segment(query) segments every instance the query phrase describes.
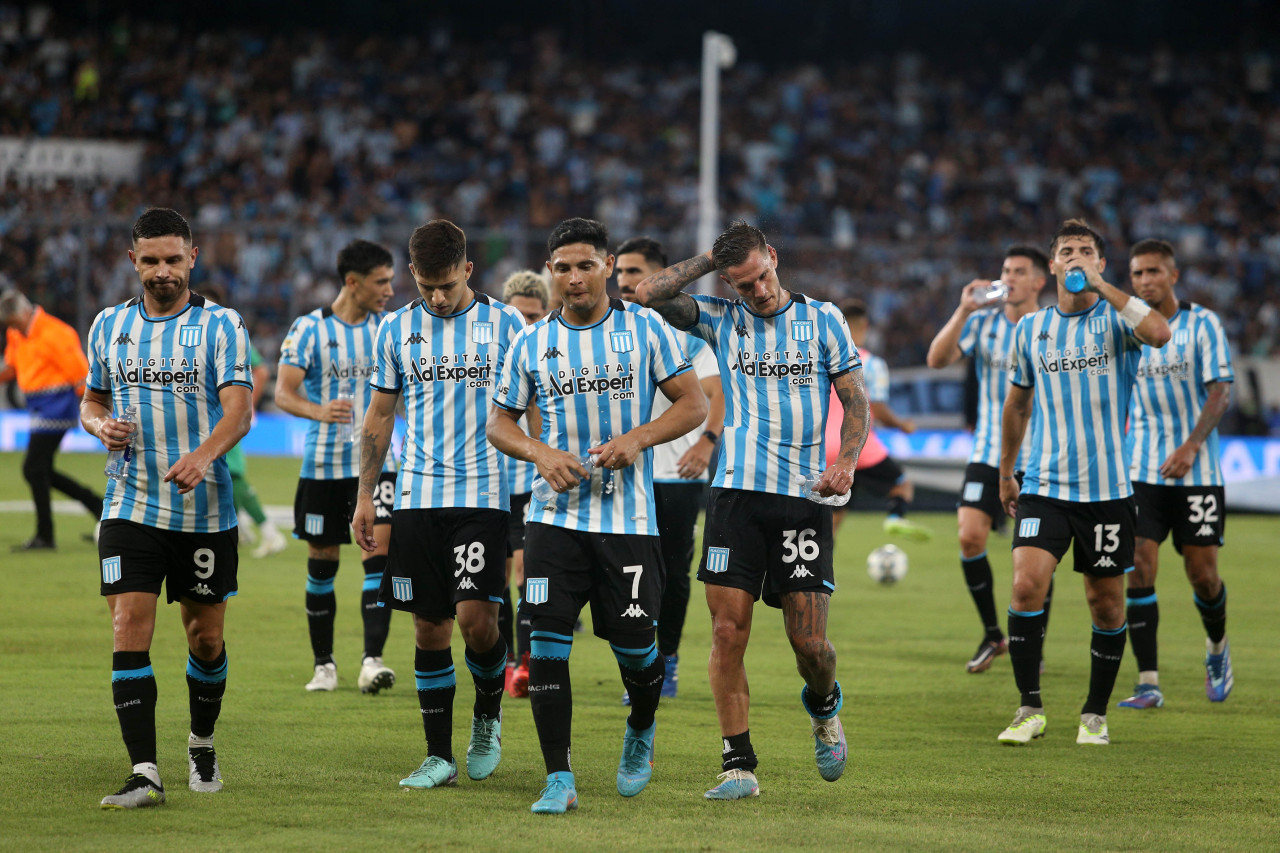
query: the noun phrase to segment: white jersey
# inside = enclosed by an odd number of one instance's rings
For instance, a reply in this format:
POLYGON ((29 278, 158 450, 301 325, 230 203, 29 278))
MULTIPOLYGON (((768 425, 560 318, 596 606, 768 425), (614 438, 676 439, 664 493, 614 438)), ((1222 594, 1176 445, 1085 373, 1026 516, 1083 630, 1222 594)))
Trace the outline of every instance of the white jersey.
MULTIPOLYGON (((680 477, 678 467, 679 459, 701 439, 702 430, 694 430, 684 435, 653 448, 654 459, 653 478, 654 483, 683 483, 706 482, 707 472, 693 479, 680 477)), ((687 344, 687 353, 698 380, 719 376, 718 364, 714 354, 703 340, 690 335, 683 342, 687 344)), ((655 395, 651 420, 655 420, 668 410, 672 404, 662 393, 655 395)))

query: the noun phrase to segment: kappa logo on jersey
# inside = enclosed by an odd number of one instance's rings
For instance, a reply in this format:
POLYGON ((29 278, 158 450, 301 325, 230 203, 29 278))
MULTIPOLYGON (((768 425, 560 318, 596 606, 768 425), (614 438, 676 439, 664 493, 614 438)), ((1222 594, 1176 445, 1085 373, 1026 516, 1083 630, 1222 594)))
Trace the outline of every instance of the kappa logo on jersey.
POLYGON ((423 335, 418 332, 414 332, 406 339, 405 343, 408 345, 418 345, 426 343, 427 339, 423 335))
POLYGON ((324 517, 322 514, 306 513, 304 523, 304 530, 309 534, 315 536, 322 535, 324 528, 324 517))
POLYGON ((711 573, 723 573, 727 571, 729 559, 730 549, 721 547, 708 547, 706 563, 707 571, 711 573))
POLYGON ((1094 564, 1094 568, 1115 568, 1116 564, 1110 556, 1106 555, 1102 555, 1094 564))
POLYGON ((194 594, 208 597, 213 595, 211 588, 207 585, 198 581, 189 592, 194 594))
POLYGON ((530 604, 536 605, 547 603, 549 594, 549 584, 547 578, 527 578, 526 580, 524 600, 530 604))
POLYGON ((633 603, 620 614, 620 617, 647 617, 648 615, 637 603, 633 603))
POLYGON ((329 340, 327 343, 327 347, 331 349, 338 349, 339 345, 337 341, 329 340))
POLYGON ((1190 342, 1190 331, 1186 329, 1175 330, 1172 339, 1172 343, 1177 346, 1187 346, 1190 342))
POLYGON ((1039 532, 1041 519, 1039 518, 1024 518, 1019 525, 1018 536, 1024 538, 1033 538, 1037 536, 1039 532))
POLYGON ((410 578, 392 576, 392 591, 394 599, 400 601, 408 601, 413 598, 412 583, 410 578))
POLYGON ((1099 376, 1110 372, 1110 355, 1101 344, 1089 344, 1081 347, 1071 347, 1047 351, 1037 356, 1039 371, 1043 373, 1064 373, 1073 372, 1099 376))
POLYGON ((1043 331, 1037 336, 1037 340, 1042 341, 1047 341, 1051 339, 1050 335, 1047 331, 1043 331))
POLYGON ((540 360, 545 360, 551 358, 559 358, 563 357, 562 353, 557 349, 559 348, 553 346, 548 348, 542 356, 540 360))
POLYGON ((131 336, 127 333, 122 333, 114 340, 114 345, 134 345, 131 336))
POLYGON ((1197 537, 1205 537, 1214 535, 1215 531, 1212 525, 1206 523, 1201 525, 1196 534, 1197 537))
POLYGON ((470 576, 464 576, 457 586, 457 589, 462 590, 475 590, 477 587, 472 580, 470 576))
POLYGON ((612 351, 616 353, 624 353, 631 352, 634 348, 634 338, 631 331, 614 331, 610 333, 610 342, 612 351))
POLYGON ((803 565, 798 565, 793 571, 789 578, 793 579, 811 577, 813 577, 813 573, 803 565))
POLYGON ((794 319, 791 323, 791 335, 794 340, 798 342, 812 341, 814 332, 813 321, 807 320, 802 321, 794 319))
POLYGON ((745 324, 746 323, 735 325, 734 330, 738 337, 743 338, 749 338, 750 334, 745 324))
POLYGON ((486 321, 476 321, 471 324, 471 338, 472 342, 482 345, 486 345, 491 343, 493 339, 493 326, 492 322, 486 321))
POLYGON ((121 559, 119 556, 107 557, 101 561, 101 570, 103 583, 108 584, 115 583, 121 579, 121 559))
POLYGON ((1088 331, 1092 334, 1104 334, 1107 329, 1107 319, 1104 317, 1089 318, 1088 325, 1088 331))
POLYGON ((180 346, 191 348, 200 346, 202 339, 202 333, 203 327, 198 325, 182 325, 179 330, 178 342, 180 346))
POLYGON ((962 499, 967 502, 975 503, 981 500, 984 488, 984 484, 980 482, 967 482, 964 486, 962 499))

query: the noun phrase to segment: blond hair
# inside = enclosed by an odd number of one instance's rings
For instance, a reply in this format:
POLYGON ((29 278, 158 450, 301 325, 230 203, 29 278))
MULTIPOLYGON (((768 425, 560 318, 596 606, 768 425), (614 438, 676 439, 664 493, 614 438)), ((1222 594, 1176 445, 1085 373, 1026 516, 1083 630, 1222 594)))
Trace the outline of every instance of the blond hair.
POLYGON ((519 296, 535 298, 540 301, 544 309, 548 307, 550 299, 550 292, 547 284, 540 274, 531 270, 520 270, 510 275, 503 284, 501 300, 508 301, 513 297, 519 296))

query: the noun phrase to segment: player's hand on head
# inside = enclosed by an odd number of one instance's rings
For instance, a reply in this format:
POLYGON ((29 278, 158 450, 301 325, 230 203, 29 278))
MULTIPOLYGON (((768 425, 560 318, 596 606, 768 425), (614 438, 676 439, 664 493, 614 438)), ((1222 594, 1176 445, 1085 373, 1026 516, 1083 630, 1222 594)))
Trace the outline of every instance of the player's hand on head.
POLYGON ((588 452, 597 457, 597 466, 608 469, 616 470, 628 467, 634 463, 644 448, 638 439, 629 432, 600 445, 588 449, 588 452))

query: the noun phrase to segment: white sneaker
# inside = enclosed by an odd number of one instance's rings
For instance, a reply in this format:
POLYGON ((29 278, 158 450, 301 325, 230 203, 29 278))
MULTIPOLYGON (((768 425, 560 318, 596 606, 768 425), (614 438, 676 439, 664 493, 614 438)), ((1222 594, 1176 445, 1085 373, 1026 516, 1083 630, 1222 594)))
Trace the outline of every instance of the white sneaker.
POLYGON ((335 663, 329 663, 316 665, 313 678, 305 685, 305 689, 310 692, 322 691, 327 692, 335 691, 338 683, 335 663))
POLYGON ((1076 742, 1081 745, 1109 745, 1109 734, 1105 715, 1089 714, 1082 714, 1076 742))
POLYGON ((260 537, 257 525, 247 513, 238 511, 237 516, 238 535, 241 543, 247 545, 256 545, 259 541, 260 537))
POLYGON ((284 551, 287 547, 287 540, 274 524, 268 520, 260 526, 261 541, 251 554, 255 558, 263 558, 284 551))
POLYGON ((1023 745, 1029 743, 1034 739, 1042 737, 1047 723, 1042 708, 1034 708, 1030 706, 1019 706, 1014 719, 1008 727, 998 735, 998 740, 1002 743, 1009 745, 1023 745))
POLYGON ((382 690, 391 688, 395 682, 395 673, 383 663, 382 658, 369 656, 363 659, 358 679, 358 687, 362 693, 375 694, 382 690))
POLYGON ((212 746, 201 746, 193 747, 189 746, 188 752, 189 758, 189 789, 195 792, 208 793, 215 793, 223 789, 223 781, 221 777, 216 752, 212 746))

